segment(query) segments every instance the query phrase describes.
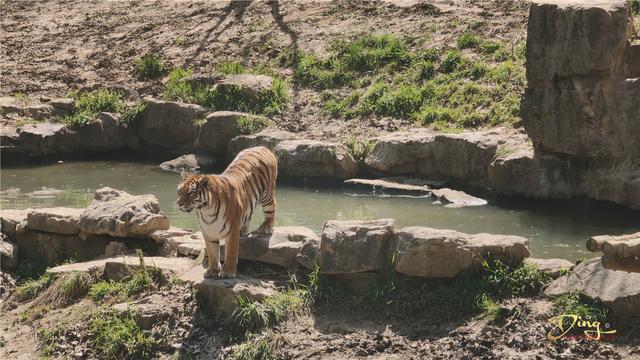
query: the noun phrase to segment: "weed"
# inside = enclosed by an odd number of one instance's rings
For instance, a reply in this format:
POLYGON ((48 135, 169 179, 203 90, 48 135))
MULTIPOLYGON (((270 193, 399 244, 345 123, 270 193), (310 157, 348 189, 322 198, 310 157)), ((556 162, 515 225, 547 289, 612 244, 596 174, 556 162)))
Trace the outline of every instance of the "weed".
POLYGON ((216 69, 220 74, 242 74, 247 72, 247 70, 245 66, 239 62, 226 61, 217 66, 216 69))
POLYGON ((92 284, 89 290, 88 295, 91 299, 97 302, 101 302, 110 297, 118 297, 122 293, 124 288, 123 283, 119 282, 115 282, 110 280, 102 280, 98 282, 93 284, 92 284))
POLYGON ((185 36, 179 36, 174 39, 174 44, 181 47, 185 47, 189 46, 192 42, 190 39, 185 36))
POLYGON ((503 312, 501 307, 487 294, 483 292, 477 299, 477 305, 479 309, 483 312, 483 316, 489 319, 494 322, 500 320, 503 316, 503 312))
POLYGON ((360 94, 355 90, 346 97, 341 100, 330 99, 326 99, 326 100, 323 106, 323 109, 327 115, 335 117, 341 117, 349 119, 357 115, 358 113, 356 106, 360 98, 360 94))
POLYGON ((436 73, 436 67, 433 61, 429 60, 423 60, 418 62, 414 65, 416 69, 416 73, 415 77, 416 81, 422 81, 431 79, 436 73))
POLYGON ((463 49, 476 47, 479 43, 479 42, 478 38, 474 35, 468 32, 465 32, 458 38, 457 43, 458 48, 463 49))
POLYGON ((348 137, 344 143, 347 148, 349 152, 356 161, 362 162, 371 151, 372 151, 376 144, 376 142, 371 140, 361 140, 353 136, 348 137))
POLYGON ((543 287, 547 285, 551 280, 550 276, 536 267, 529 264, 525 264, 512 269, 498 260, 491 264, 487 261, 483 261, 483 269, 487 272, 486 281, 489 287, 498 294, 504 296, 530 296, 539 294, 543 287))
POLYGON ((231 356, 232 359, 237 360, 268 360, 273 358, 271 346, 269 344, 266 340, 260 340, 256 342, 252 342, 240 345, 236 348, 231 356))
POLYGON ((264 117, 255 115, 247 115, 239 118, 238 122, 238 126, 240 134, 244 134, 246 135, 253 134, 259 132, 271 124, 268 119, 264 117))
POLYGON ((640 0, 631 0, 631 7, 633 14, 638 15, 640 15, 640 0))
POLYGON ((562 295, 554 300, 554 305, 557 315, 576 315, 587 321, 598 321, 603 324, 609 322, 609 309, 602 302, 591 299, 578 292, 571 292, 562 295))
POLYGON ((168 80, 164 93, 164 99, 185 102, 192 100, 193 95, 193 91, 192 87, 186 79, 193 74, 190 70, 182 68, 175 68, 169 73, 168 80))
POLYGON ((84 272, 78 271, 74 271, 60 276, 42 293, 37 300, 37 304, 57 307, 69 305, 76 300, 86 295, 93 280, 92 276, 84 272))
POLYGON ((156 77, 160 75, 165 72, 165 67, 162 63, 159 57, 155 54, 146 54, 141 57, 134 60, 135 69, 138 76, 143 79, 151 78, 156 77))
POLYGON ((38 294, 44 290, 53 282, 54 278, 51 274, 45 273, 37 279, 33 279, 27 280, 24 284, 17 286, 15 294, 16 300, 20 302, 29 300, 35 298, 38 294))
POLYGON ((418 122, 423 125, 427 125, 433 123, 448 123, 455 122, 459 114, 456 110, 450 108, 442 107, 431 106, 427 106, 422 108, 419 112, 415 113, 413 117, 418 122))
POLYGON ((51 330, 41 327, 37 330, 36 334, 41 347, 40 349, 42 354, 46 357, 52 356, 57 349, 57 338, 63 330, 58 328, 51 330))
POLYGON ((75 108, 73 112, 62 119, 67 124, 75 126, 83 126, 94 122, 99 112, 120 112, 123 106, 121 100, 122 94, 118 92, 104 89, 94 91, 83 93, 74 93, 75 97, 75 108))
POLYGON ((139 102, 131 106, 127 106, 122 113, 121 122, 128 125, 133 124, 141 119, 143 113, 147 105, 143 102, 139 102))
POLYGON ((302 309, 305 302, 306 292, 303 290, 289 290, 267 298, 262 302, 252 301, 242 296, 236 298, 236 308, 233 313, 228 324, 228 327, 232 335, 243 338, 252 333, 256 333, 267 328, 273 327, 286 318, 289 314, 294 313, 302 309))
POLYGON ((88 320, 88 328, 90 335, 90 341, 98 357, 105 359, 128 359, 151 358, 155 352, 155 348, 163 343, 164 339, 156 339, 152 335, 142 331, 133 318, 127 315, 122 316, 112 310, 102 310, 91 314, 88 320))
POLYGON ((451 73, 461 68, 464 64, 464 60, 461 54, 458 50, 451 50, 444 55, 444 58, 440 65, 440 71, 447 73, 451 73))

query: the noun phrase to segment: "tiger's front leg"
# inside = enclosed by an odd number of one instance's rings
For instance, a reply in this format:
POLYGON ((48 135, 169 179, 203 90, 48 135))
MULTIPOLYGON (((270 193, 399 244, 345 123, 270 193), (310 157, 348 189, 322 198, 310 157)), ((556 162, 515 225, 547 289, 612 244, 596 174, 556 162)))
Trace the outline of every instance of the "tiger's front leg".
POLYGON ((239 250, 240 224, 235 224, 232 228, 230 233, 225 241, 225 261, 223 265, 221 270, 218 275, 222 278, 232 278, 236 276, 238 259, 239 255, 239 250))
POLYGON ((208 259, 207 264, 207 268, 203 274, 204 278, 208 278, 216 276, 219 272, 221 268, 220 259, 220 251, 219 240, 214 240, 208 239, 203 233, 207 253, 208 259))

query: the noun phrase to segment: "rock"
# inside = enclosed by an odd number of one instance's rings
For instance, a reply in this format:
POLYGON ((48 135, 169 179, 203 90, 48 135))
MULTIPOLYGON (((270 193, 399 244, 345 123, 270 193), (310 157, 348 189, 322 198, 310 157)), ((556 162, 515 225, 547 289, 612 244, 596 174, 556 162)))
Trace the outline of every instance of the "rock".
POLYGON ((162 294, 152 294, 148 296, 131 302, 119 303, 112 306, 112 308, 122 316, 131 316, 142 330, 151 330, 154 325, 160 322, 168 319, 175 315, 176 308, 167 306, 166 299, 162 294))
POLYGON ((431 189, 425 185, 412 185, 399 182, 389 178, 384 178, 380 179, 351 179, 344 181, 344 185, 358 189, 364 189, 371 190, 373 194, 394 195, 428 196, 431 195, 431 189))
POLYGON ((62 124, 44 123, 39 123, 35 124, 28 124, 24 126, 19 130, 18 141, 23 152, 29 156, 34 156, 47 155, 62 152, 68 152, 73 150, 72 136, 66 126, 62 124))
POLYGON ((96 191, 94 199, 80 216, 79 228, 88 234, 103 235, 107 234, 114 237, 146 237, 155 231, 169 229, 169 220, 165 214, 161 212, 158 200, 154 195, 143 195, 135 196, 112 188, 104 187, 96 191))
POLYGON ((212 86, 216 84, 223 79, 224 75, 220 74, 214 74, 210 75, 204 74, 193 74, 187 78, 187 82, 194 88, 208 86, 212 86))
POLYGON ((521 107, 521 112, 526 130, 537 148, 546 152, 565 154, 579 157, 619 159, 640 156, 640 140, 636 134, 640 132, 640 123, 636 120, 640 108, 637 99, 640 94, 640 86, 634 86, 632 76, 624 71, 630 71, 628 58, 634 55, 629 46, 633 27, 628 0, 611 0, 597 2, 569 1, 534 1, 530 8, 527 36, 527 86, 521 107))
POLYGON ((27 196, 31 198, 43 199, 48 198, 54 198, 64 193, 64 190, 49 188, 43 186, 40 190, 38 190, 28 193, 27 196))
POLYGON ((433 189, 432 194, 437 198, 444 203, 446 203, 445 207, 452 207, 456 208, 461 207, 478 206, 482 206, 487 204, 486 200, 469 195, 464 192, 450 189, 446 188, 440 189, 433 189))
POLYGON ((396 232, 397 240, 394 259, 394 267, 397 272, 407 275, 429 278, 444 278, 453 277, 466 270, 476 270, 481 268, 483 259, 499 260, 505 264, 514 265, 520 264, 523 260, 530 255, 527 238, 516 236, 484 234, 466 234, 451 230, 445 230, 414 226, 404 228, 396 232))
POLYGON ((55 110, 59 115, 63 115, 72 112, 75 108, 75 100, 72 98, 61 98, 57 99, 50 100, 49 103, 55 110))
POLYGON ((278 157, 279 163, 279 171, 283 174, 290 176, 316 177, 346 179, 355 176, 358 170, 357 164, 344 145, 335 143, 327 143, 311 140, 287 140, 279 143, 276 147, 275 153, 278 157))
POLYGON ((111 241, 106 245, 104 253, 100 258, 109 258, 115 256, 120 256, 133 253, 133 250, 130 250, 123 242, 117 241, 111 241))
POLYGON ((203 107, 198 105, 180 103, 159 100, 147 97, 145 98, 146 106, 138 125, 137 131, 140 142, 154 147, 176 151, 183 149, 188 150, 192 148, 194 138, 197 130, 194 122, 199 119, 203 119, 207 110, 203 107))
POLYGON ((119 120, 118 115, 112 113, 100 112, 95 121, 81 127, 72 128, 73 134, 73 146, 80 151, 113 151, 124 148, 126 144, 127 137, 129 133, 128 129, 121 125, 119 120))
POLYGON ((554 278, 561 276, 564 271, 567 271, 572 268, 574 264, 568 260, 562 259, 548 259, 530 258, 524 259, 524 263, 535 267, 554 278))
POLYGON ((209 278, 203 278, 204 267, 197 265, 187 272, 179 275, 181 280, 193 283, 198 292, 202 304, 216 315, 225 319, 231 316, 236 307, 235 299, 240 296, 247 298, 250 301, 262 301, 267 297, 275 295, 277 291, 274 285, 270 282, 260 280, 240 275, 231 279, 209 278))
POLYGON ((190 230, 171 226, 167 229, 154 231, 149 235, 156 243, 160 245, 171 241, 175 239, 175 238, 179 238, 183 236, 190 236, 193 232, 190 230))
POLYGON ((312 270, 316 269, 319 265, 320 239, 313 232, 314 237, 309 237, 305 240, 296 257, 297 263, 301 265, 307 269, 312 270))
POLYGON ((640 232, 637 233, 617 236, 606 235, 590 237, 586 245, 588 250, 593 252, 600 251, 606 254, 624 258, 629 257, 640 257, 640 232))
POLYGON ((571 291, 578 291, 590 298, 599 300, 610 307, 614 314, 623 319, 627 319, 640 316, 640 273, 632 273, 605 269, 600 258, 593 258, 576 265, 571 272, 553 281, 545 291, 546 296, 556 297, 571 291))
POLYGON ((38 261, 42 266, 51 266, 62 262, 71 258, 81 260, 93 259, 102 254, 108 242, 108 239, 96 238, 89 241, 83 240, 78 235, 62 235, 58 234, 29 231, 25 231, 16 235, 15 242, 20 249, 19 256, 22 259, 26 259, 38 261))
POLYGON ((272 89, 272 78, 265 75, 241 74, 235 75, 226 75, 219 81, 215 85, 217 90, 223 93, 230 92, 235 95, 236 91, 240 91, 241 94, 249 99, 257 100, 261 94, 272 89))
POLYGON ((321 239, 319 259, 320 271, 326 274, 338 274, 363 272, 384 269, 390 264, 389 253, 389 247, 394 237, 394 219, 379 219, 377 220, 362 221, 350 220, 345 221, 337 220, 330 220, 325 223, 321 239))
MULTIPOLYGON (((141 266, 139 257, 134 255, 119 255, 113 257, 61 265, 46 270, 49 273, 58 275, 76 271, 97 274, 106 279, 119 280, 130 273, 131 269, 139 268, 141 266)), ((156 267, 164 271, 180 274, 189 271, 195 264, 194 259, 184 258, 158 257, 151 256, 144 256, 143 259, 145 266, 152 267, 156 267)))
POLYGON ((3 233, 4 234, 0 234, 0 270, 12 270, 16 268, 18 263, 18 247, 13 243, 9 241, 7 236, 3 233))
MULTIPOLYGON (((241 259, 254 260, 289 268, 296 264, 297 257, 305 243, 314 244, 319 244, 321 239, 311 230, 305 227, 295 226, 289 226, 287 227, 276 227, 271 235, 261 235, 251 234, 240 238, 240 249, 239 256, 241 259)), ((303 262, 308 263, 314 260, 304 256, 303 262)), ((307 256, 314 256, 307 252, 307 256)))
POLYGON ((240 132, 238 123, 242 117, 251 116, 243 112, 223 111, 216 111, 207 115, 203 123, 197 125, 196 130, 196 134, 194 144, 194 149, 198 151, 205 151, 214 154, 224 154, 227 150, 228 143, 231 138, 238 136, 240 132))
MULTIPOLYGON (((484 184, 488 177, 488 168, 493 160, 500 141, 504 141, 506 133, 499 129, 494 130, 462 133, 458 134, 448 134, 436 135, 432 146, 435 163, 435 169, 436 175, 443 175, 448 178, 465 181, 471 183, 484 184)), ((428 170, 423 170, 422 173, 426 175, 430 175, 428 170)))
POLYGON ((1 229, 2 233, 6 234, 12 238, 16 236, 16 234, 26 230, 26 227, 28 214, 32 209, 21 210, 9 209, 2 209, 0 212, 0 221, 1 229))
POLYGON ((383 136, 375 140, 375 146, 365 159, 365 163, 369 170, 375 174, 382 175, 391 175, 410 174, 416 172, 419 168, 421 163, 425 163, 429 164, 433 163, 433 153, 431 147, 435 137, 435 133, 419 130, 408 132, 399 132, 383 136))
POLYGON ((80 233, 79 222, 80 215, 85 209, 73 208, 58 207, 56 208, 43 208, 31 210, 28 214, 27 227, 32 230, 65 235, 76 235, 80 233))
POLYGON ((161 230, 153 232, 150 236, 160 245, 160 255, 167 256, 182 256, 197 257, 205 247, 204 240, 201 232, 193 232, 189 230, 173 227, 171 227, 167 230, 161 230))
POLYGON ((163 162, 158 166, 164 171, 180 173, 183 170, 194 172, 201 168, 210 168, 216 164, 216 161, 214 157, 202 154, 189 154, 187 155, 183 155, 175 159, 163 162))
POLYGON ((0 97, 0 112, 4 115, 14 114, 21 117, 25 117, 40 120, 46 119, 50 117, 54 114, 54 108, 50 104, 30 103, 29 99, 25 100, 12 97, 0 97))
POLYGON ((292 133, 275 129, 267 129, 258 133, 249 135, 241 135, 229 140, 227 154, 230 160, 232 159, 241 151, 248 148, 258 146, 264 146, 274 151, 279 143, 286 140, 291 140, 295 139, 296 135, 292 133))

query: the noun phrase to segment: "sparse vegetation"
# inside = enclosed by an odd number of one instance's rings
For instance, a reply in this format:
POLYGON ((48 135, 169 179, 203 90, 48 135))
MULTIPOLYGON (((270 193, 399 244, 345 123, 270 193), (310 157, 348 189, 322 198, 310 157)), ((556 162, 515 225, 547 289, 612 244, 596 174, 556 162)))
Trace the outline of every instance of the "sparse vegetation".
POLYGON ((165 67, 162 63, 158 55, 154 54, 146 54, 141 57, 134 60, 135 70, 136 68, 136 73, 140 78, 144 79, 156 77, 164 73, 165 67))
POLYGON ((610 321, 609 310, 605 305, 598 301, 589 298, 578 292, 570 292, 555 299, 554 304, 555 310, 557 315, 576 315, 587 321, 599 321, 602 325, 610 321))
POLYGON ((246 135, 251 134, 257 133, 265 128, 270 125, 270 121, 266 118, 261 116, 253 115, 248 115, 240 118, 238 122, 239 132, 246 135))
POLYGON ((124 124, 132 124, 140 120, 143 113, 147 105, 143 102, 139 102, 131 106, 126 106, 122 112, 121 121, 124 124))
POLYGON ((174 44, 181 47, 185 47, 189 46, 192 42, 188 37, 180 35, 181 36, 177 36, 174 40, 174 44))
POLYGON ((491 264, 486 261, 483 262, 483 267, 487 273, 486 281, 490 289, 501 296, 533 296, 538 294, 551 280, 551 276, 532 265, 526 264, 513 268, 508 267, 498 260, 491 264))
POLYGON ((356 161, 364 161, 367 155, 372 151, 375 146, 376 142, 371 140, 360 140, 354 136, 348 137, 345 142, 345 145, 350 153, 356 161))
POLYGON ((33 279, 27 280, 24 284, 17 286, 15 294, 16 300, 20 302, 30 300, 34 298, 41 292, 44 290, 53 282, 54 278, 50 273, 45 273, 37 279, 33 279))
POLYGON ((118 92, 104 89, 82 93, 76 92, 72 93, 75 100, 75 108, 73 112, 62 119, 63 122, 73 126, 84 126, 93 123, 100 112, 111 112, 115 113, 119 112, 123 109, 122 94, 118 92))
POLYGON ((164 338, 157 338, 147 332, 142 331, 131 316, 118 314, 111 310, 98 310, 92 314, 88 319, 88 327, 90 334, 90 341, 97 356, 103 359, 132 359, 151 358, 157 346, 164 342, 164 338))
POLYGON ((243 64, 239 62, 228 61, 222 63, 218 66, 216 68, 217 72, 221 73, 222 74, 242 74, 247 72, 246 68, 243 64))
POLYGON ((237 337, 244 338, 249 334, 256 333, 264 329, 273 327, 283 320, 290 314, 295 313, 303 308, 305 302, 306 292, 302 290, 288 290, 267 298, 262 302, 251 301, 246 298, 241 296, 236 299, 237 308, 233 313, 228 324, 228 327, 231 334, 237 337))
POLYGON ((269 344, 266 340, 261 340, 254 342, 250 342, 240 345, 236 348, 231 356, 232 360, 269 360, 274 358, 272 352, 271 346, 269 344))

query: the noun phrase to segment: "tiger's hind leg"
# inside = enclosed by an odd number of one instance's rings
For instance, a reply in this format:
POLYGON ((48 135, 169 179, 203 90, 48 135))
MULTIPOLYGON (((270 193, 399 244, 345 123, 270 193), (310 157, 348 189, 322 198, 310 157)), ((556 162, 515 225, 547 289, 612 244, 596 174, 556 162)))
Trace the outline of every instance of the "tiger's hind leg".
POLYGON ((264 220, 260 227, 254 232, 261 234, 272 234, 275 222, 276 203, 273 188, 271 191, 267 192, 261 197, 260 201, 264 215, 264 220))

